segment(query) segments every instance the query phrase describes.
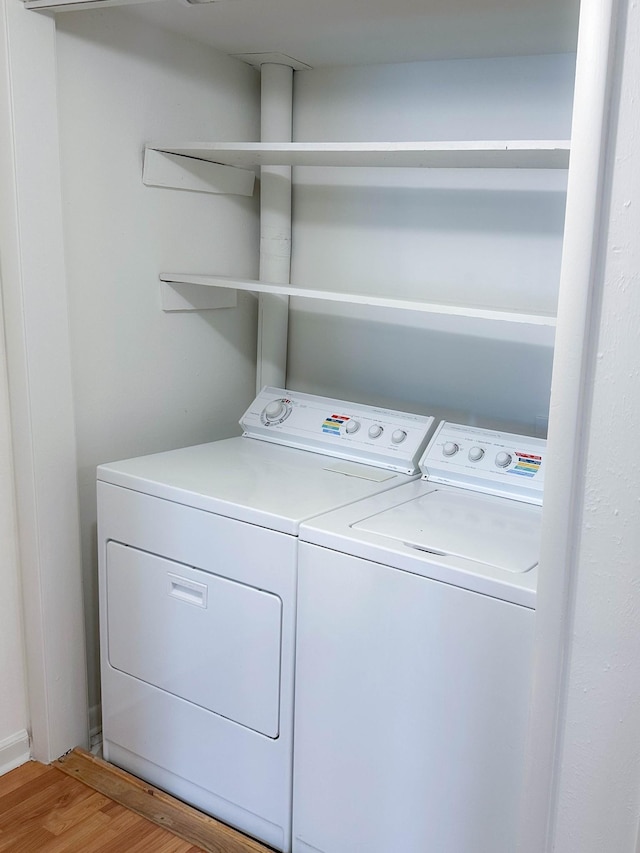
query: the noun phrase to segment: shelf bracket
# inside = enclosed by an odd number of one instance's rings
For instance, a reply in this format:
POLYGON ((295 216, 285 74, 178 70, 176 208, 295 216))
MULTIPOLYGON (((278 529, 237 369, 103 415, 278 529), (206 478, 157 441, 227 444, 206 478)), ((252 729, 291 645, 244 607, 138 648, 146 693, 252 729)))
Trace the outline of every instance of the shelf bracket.
POLYGON ((232 194, 246 196, 254 195, 255 171, 220 164, 187 156, 166 152, 146 146, 145 148, 142 181, 147 186, 160 187, 216 194, 232 194))
POLYGON ((169 282, 161 281, 160 285, 161 301, 162 310, 166 312, 178 312, 237 307, 237 291, 233 289, 226 289, 219 287, 194 287, 190 284, 182 282, 169 282))

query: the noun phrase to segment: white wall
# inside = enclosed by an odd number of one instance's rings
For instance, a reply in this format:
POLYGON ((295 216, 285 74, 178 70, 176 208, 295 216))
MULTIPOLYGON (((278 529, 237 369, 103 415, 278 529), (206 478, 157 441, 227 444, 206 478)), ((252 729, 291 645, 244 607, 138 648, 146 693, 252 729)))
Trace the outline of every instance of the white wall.
POLYGON ((75 434, 71 386, 66 285, 63 251, 55 55, 55 26, 52 17, 27 12, 20 0, 0 0, 0 247, 17 509, 32 754, 40 760, 49 761, 76 745, 88 743, 84 628, 79 542, 75 434))
MULTIPOLYGON (((374 294, 394 293, 438 300, 553 313, 556 305, 567 175, 561 172, 410 170, 307 170, 295 174, 292 280, 320 288, 354 288, 374 294)), ((506 421, 533 432, 537 417, 547 417, 552 357, 552 334, 537 334, 529 327, 458 320, 376 316, 363 324, 352 320, 362 312, 294 304, 290 327, 289 386, 414 408, 454 412, 472 422, 506 421)), ((400 65, 320 69, 296 73, 294 131, 296 140, 371 140, 569 138, 575 57, 562 56, 409 63, 400 65)))
POLYGON ((591 361, 587 384, 591 387, 589 420, 585 425, 585 459, 581 533, 577 563, 565 714, 559 753, 560 771, 553 849, 561 853, 637 853, 640 807, 640 461, 636 453, 640 420, 640 247, 637 242, 640 231, 640 11, 635 3, 621 4, 629 19, 621 26, 612 110, 612 133, 603 230, 604 258, 594 312, 600 323, 593 329, 591 361))
POLYGON ((19 586, 16 521, 15 511, 14 478, 9 413, 7 379, 2 311, 0 303, 0 544, 0 588, 3 592, 0 596, 0 775, 29 759, 28 723, 25 695, 24 652, 22 640, 21 608, 19 586))
POLYGON ((142 149, 144 141, 257 139, 259 115, 259 80, 255 70, 196 43, 145 24, 120 8, 64 14, 57 17, 57 39, 65 240, 76 421, 88 651, 90 705, 94 708, 99 699, 95 546, 95 468, 98 463, 230 436, 238 431, 237 421, 254 394, 256 315, 254 298, 240 295, 238 308, 165 315, 160 308, 158 273, 162 271, 209 272, 253 277, 257 274, 258 242, 256 198, 204 194, 145 187, 141 183, 142 149))

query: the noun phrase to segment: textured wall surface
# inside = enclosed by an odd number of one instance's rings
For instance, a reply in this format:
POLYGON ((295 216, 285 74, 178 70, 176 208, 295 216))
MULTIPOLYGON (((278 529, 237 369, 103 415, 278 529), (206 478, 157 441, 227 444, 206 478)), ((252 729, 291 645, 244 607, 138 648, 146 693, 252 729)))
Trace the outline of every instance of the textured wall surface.
POLYGON ((584 476, 583 514, 573 618, 568 691, 561 754, 562 761, 554 849, 561 853, 636 853, 640 793, 640 523, 640 461, 636 452, 640 407, 640 249, 637 237, 640 230, 640 110, 640 21, 637 3, 629 3, 625 33, 622 25, 612 101, 612 136, 604 215, 606 248, 595 313, 600 325, 593 329, 593 345, 590 369, 591 405, 584 476))

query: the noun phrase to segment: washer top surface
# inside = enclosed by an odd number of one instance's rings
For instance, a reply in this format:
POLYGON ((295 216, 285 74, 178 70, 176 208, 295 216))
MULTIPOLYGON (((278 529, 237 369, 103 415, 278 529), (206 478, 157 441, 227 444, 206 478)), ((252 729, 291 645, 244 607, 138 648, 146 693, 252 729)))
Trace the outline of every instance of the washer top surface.
POLYGON ((498 568, 508 572, 524 573, 537 565, 540 536, 540 509, 499 498, 457 490, 436 488, 428 493, 370 517, 353 525, 353 529, 367 531, 402 543, 421 552, 444 556, 451 556, 498 568))
POLYGON ((535 608, 541 508, 503 498, 476 494, 459 488, 434 484, 422 479, 325 514, 302 524, 299 533, 300 541, 318 545, 330 551, 336 551, 531 608, 535 608))
POLYGON ((540 542, 542 492, 546 446, 543 440, 443 422, 438 426, 421 460, 423 479, 327 514, 302 525, 299 540, 530 607, 534 607, 540 542))
POLYGON ((238 437, 98 466, 97 476, 99 481, 290 534, 297 534, 300 523, 314 516, 411 481, 411 476, 359 463, 334 458, 246 437, 238 437))

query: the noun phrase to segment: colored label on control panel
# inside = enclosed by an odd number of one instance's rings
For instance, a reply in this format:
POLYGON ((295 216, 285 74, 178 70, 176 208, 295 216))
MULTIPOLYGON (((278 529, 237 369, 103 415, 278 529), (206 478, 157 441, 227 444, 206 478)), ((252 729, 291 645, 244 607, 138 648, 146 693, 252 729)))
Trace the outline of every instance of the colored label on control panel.
POLYGON ((515 453, 516 465, 508 471, 519 476, 534 477, 539 470, 542 462, 542 457, 535 455, 517 452, 515 453))
POLYGON ((325 418, 322 428, 323 433, 336 435, 340 435, 340 430, 343 424, 347 422, 350 418, 347 416, 335 415, 335 414, 325 418))

